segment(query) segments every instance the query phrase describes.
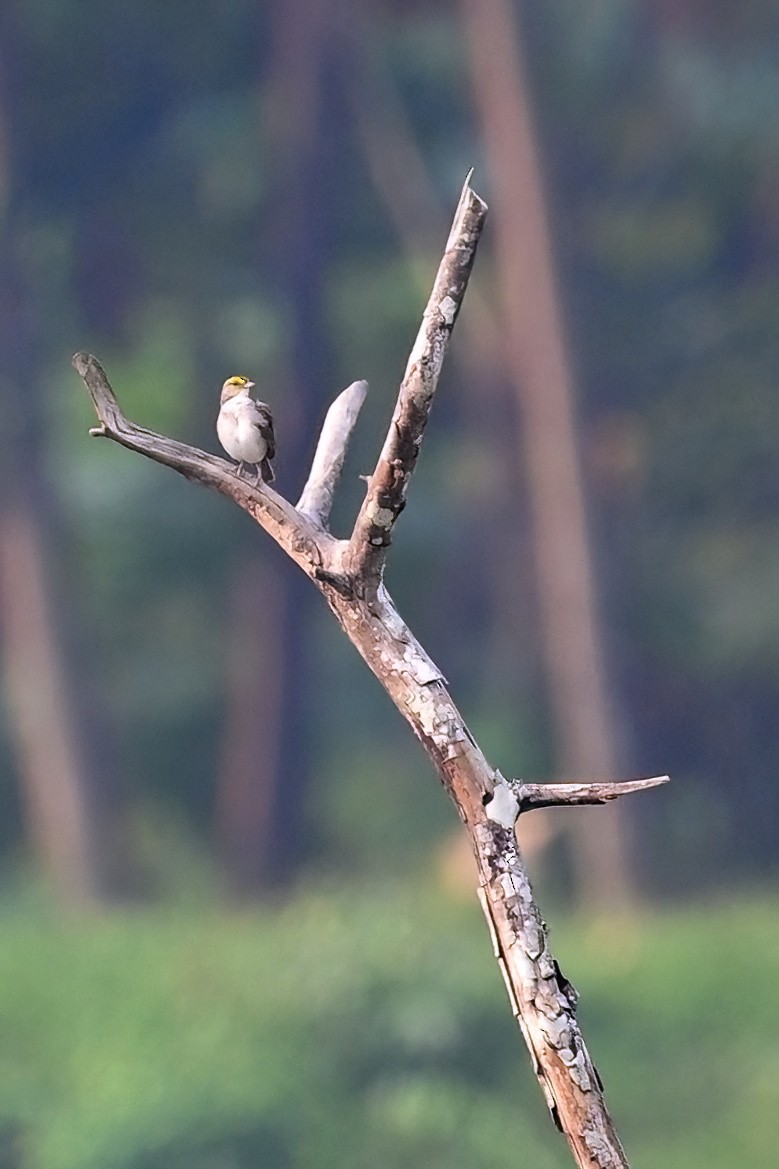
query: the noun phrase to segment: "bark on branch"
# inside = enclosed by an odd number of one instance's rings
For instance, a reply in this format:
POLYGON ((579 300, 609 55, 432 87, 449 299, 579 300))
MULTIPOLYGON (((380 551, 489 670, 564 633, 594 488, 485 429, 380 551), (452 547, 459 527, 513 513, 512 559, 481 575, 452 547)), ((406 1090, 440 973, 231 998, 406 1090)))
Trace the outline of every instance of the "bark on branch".
POLYGON ((347 569, 365 595, 375 593, 380 581, 395 522, 405 504, 408 487, 416 462, 450 336, 463 300, 488 207, 469 185, 470 174, 463 188, 450 233, 418 334, 410 354, 389 430, 352 533, 347 560, 347 569))
POLYGON ((393 420, 350 541, 335 540, 325 529, 331 496, 361 394, 352 387, 346 393, 350 409, 336 409, 331 431, 320 440, 321 456, 297 509, 265 484, 249 484, 224 460, 135 425, 124 418, 101 365, 86 353, 72 359, 90 392, 100 423, 91 433, 111 439, 226 495, 252 515, 319 587, 340 625, 417 735, 459 811, 473 846, 479 870, 479 895, 512 1007, 530 1051, 535 1070, 556 1124, 564 1132, 577 1164, 584 1169, 619 1169, 627 1163, 576 1019, 576 995, 550 951, 546 927, 536 904, 513 827, 521 811, 554 803, 598 802, 664 782, 665 776, 620 784, 548 785, 506 781, 484 756, 447 691, 443 676, 398 613, 381 580, 386 551, 414 466, 449 336, 464 294, 487 207, 466 182, 428 307, 401 386, 393 420))
POLYGON ((512 781, 511 786, 517 797, 520 814, 535 809, 559 806, 601 805, 620 796, 649 789, 669 782, 669 776, 650 777, 612 783, 561 783, 549 784, 512 781))

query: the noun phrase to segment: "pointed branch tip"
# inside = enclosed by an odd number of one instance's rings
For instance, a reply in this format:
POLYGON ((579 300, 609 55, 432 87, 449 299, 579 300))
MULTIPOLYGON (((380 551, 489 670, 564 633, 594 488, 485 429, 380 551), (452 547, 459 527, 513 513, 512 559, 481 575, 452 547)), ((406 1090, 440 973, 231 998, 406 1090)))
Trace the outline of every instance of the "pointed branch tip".
POLYGON ((375 592, 380 582, 395 523, 405 504, 409 483, 413 473, 450 336, 465 293, 486 213, 486 206, 468 186, 470 171, 456 209, 450 231, 418 333, 411 351, 388 432, 351 535, 346 560, 350 574, 361 581, 365 592, 375 592))
POLYGON ((620 796, 650 789, 668 783, 671 777, 665 775, 653 777, 643 777, 627 781, 603 783, 561 783, 557 784, 531 783, 515 780, 512 785, 520 804, 520 813, 536 809, 557 806, 601 805, 620 796))

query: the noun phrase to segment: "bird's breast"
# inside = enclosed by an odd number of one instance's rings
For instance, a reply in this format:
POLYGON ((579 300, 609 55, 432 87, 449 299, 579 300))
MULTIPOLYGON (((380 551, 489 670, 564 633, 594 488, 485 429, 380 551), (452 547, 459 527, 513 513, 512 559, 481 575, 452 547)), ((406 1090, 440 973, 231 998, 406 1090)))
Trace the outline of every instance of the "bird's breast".
POLYGON ((258 427, 253 408, 232 408, 234 403, 227 403, 220 411, 217 421, 217 434, 220 442, 230 456, 242 462, 258 463, 266 456, 267 444, 258 427))

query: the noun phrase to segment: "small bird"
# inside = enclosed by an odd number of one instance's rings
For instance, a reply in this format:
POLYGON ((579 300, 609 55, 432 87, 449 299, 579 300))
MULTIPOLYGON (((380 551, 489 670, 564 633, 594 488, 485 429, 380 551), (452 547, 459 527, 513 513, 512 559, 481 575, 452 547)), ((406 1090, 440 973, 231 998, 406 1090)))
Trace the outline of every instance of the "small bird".
POLYGON ((272 415, 268 406, 252 397, 250 392, 256 384, 244 376, 232 376, 223 383, 220 399, 220 409, 216 425, 218 438, 225 451, 238 462, 238 475, 242 473, 244 464, 255 464, 257 468, 256 482, 272 483, 275 477, 270 461, 275 457, 275 439, 272 415))

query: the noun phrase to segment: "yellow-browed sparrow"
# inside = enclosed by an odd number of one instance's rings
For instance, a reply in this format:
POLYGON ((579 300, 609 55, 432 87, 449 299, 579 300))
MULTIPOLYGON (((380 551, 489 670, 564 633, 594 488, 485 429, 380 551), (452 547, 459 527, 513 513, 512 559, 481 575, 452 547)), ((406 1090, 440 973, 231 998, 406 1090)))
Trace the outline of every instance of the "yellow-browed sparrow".
POLYGON ((244 376, 232 376, 225 381, 221 392, 219 413, 216 426, 218 438, 225 451, 239 463, 237 474, 241 474, 244 464, 255 464, 257 468, 257 481, 273 482, 275 476, 270 463, 275 455, 275 439, 272 415, 268 406, 252 397, 250 391, 256 384, 244 376))

